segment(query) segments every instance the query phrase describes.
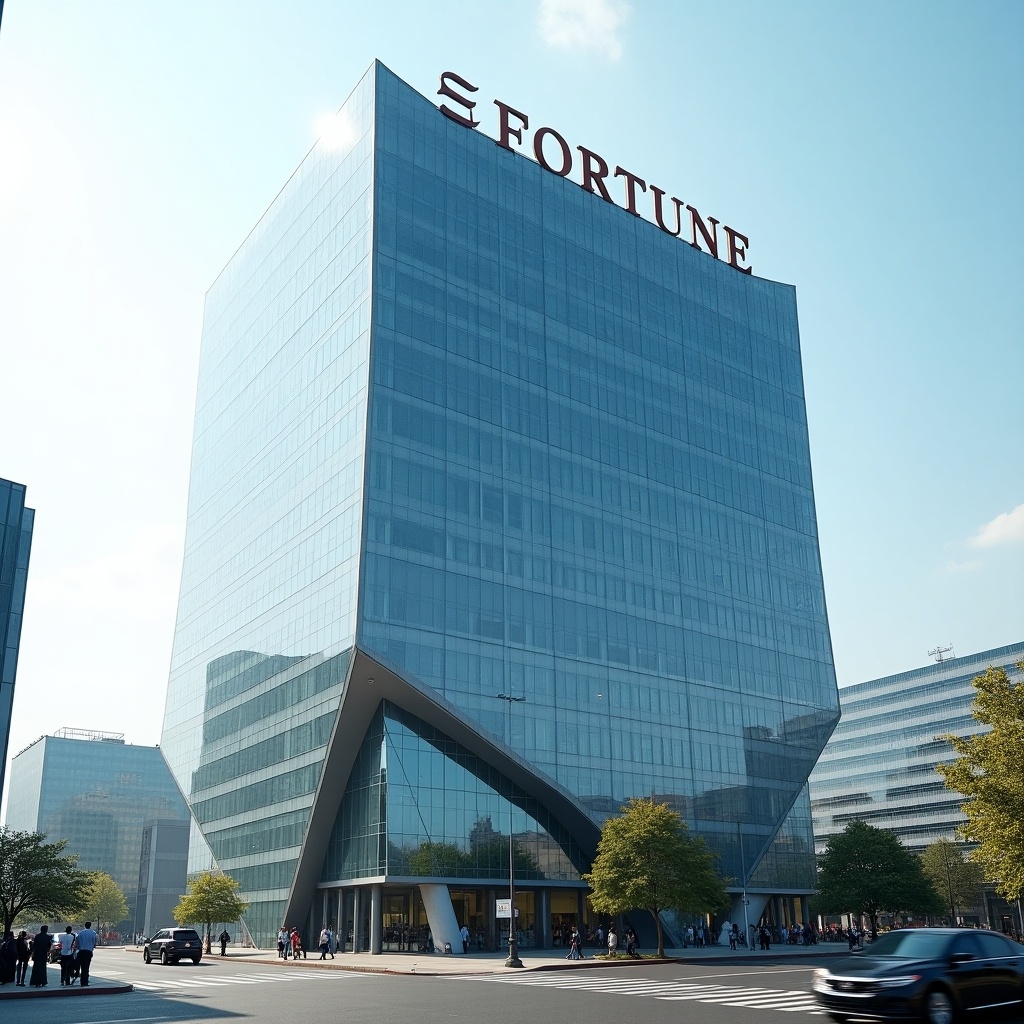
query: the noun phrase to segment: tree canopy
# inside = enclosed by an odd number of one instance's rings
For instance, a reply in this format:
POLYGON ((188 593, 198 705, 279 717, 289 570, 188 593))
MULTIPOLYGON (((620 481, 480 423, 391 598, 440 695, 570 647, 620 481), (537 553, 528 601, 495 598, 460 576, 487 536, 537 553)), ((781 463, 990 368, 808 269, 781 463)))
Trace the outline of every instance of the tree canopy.
POLYGON ((966 859, 960 846, 951 840, 941 839, 928 846, 921 855, 922 867, 937 893, 949 904, 950 924, 956 926, 956 908, 973 907, 978 901, 984 879, 984 870, 980 864, 966 859))
MULTIPOLYGON (((998 891, 1010 902, 1024 896, 1024 679, 1012 680, 1004 667, 990 667, 971 682, 976 691, 972 712, 974 719, 990 728, 985 733, 968 737, 947 736, 959 758, 951 764, 936 766, 948 788, 964 795, 967 799, 962 807, 968 821, 959 830, 964 839, 979 844, 970 857, 981 864, 987 877, 996 882, 998 891)), ((1024 674, 1023 660, 1016 664, 1018 673, 1024 674)))
POLYGON ((196 876, 187 883, 188 891, 174 908, 173 916, 179 924, 205 924, 205 950, 210 953, 212 923, 228 923, 237 921, 245 912, 250 904, 238 895, 239 883, 228 875, 219 872, 207 871, 196 876))
POLYGON ((644 908, 653 915, 657 928, 659 956, 664 956, 664 941, 660 912, 673 909, 682 913, 712 913, 728 904, 724 882, 716 870, 715 859, 700 837, 691 836, 680 816, 666 805, 647 798, 630 800, 620 815, 605 822, 591 872, 582 876, 592 890, 591 903, 597 911, 613 915, 644 908))
POLYGON ((84 905, 81 913, 83 918, 91 920, 102 926, 109 928, 125 920, 129 914, 129 908, 124 893, 111 876, 104 872, 90 872, 89 881, 84 897, 84 905))
POLYGON ((854 913, 869 915, 873 931, 877 928, 877 917, 880 912, 927 914, 942 914, 944 903, 925 874, 921 860, 907 849, 894 834, 854 819, 847 825, 844 831, 829 838, 824 852, 818 859, 817 903, 820 910, 830 914, 854 913))
POLYGON ((4 932, 11 930, 15 919, 21 914, 31 914, 45 920, 75 915, 82 907, 90 876, 77 868, 78 855, 63 855, 67 840, 48 843, 45 834, 14 830, 5 825, 0 827, 0 907, 2 911, 4 932))

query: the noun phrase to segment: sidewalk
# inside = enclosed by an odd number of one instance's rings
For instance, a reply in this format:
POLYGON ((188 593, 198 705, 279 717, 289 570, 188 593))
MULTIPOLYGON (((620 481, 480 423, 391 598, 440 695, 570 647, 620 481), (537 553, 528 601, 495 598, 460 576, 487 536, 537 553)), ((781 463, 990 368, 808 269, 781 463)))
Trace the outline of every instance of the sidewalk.
MULTIPOLYGON (((240 949, 228 951, 228 959, 241 959, 269 966, 415 975, 434 975, 519 973, 523 970, 534 971, 608 969, 629 965, 645 964, 653 967, 668 963, 721 965, 739 962, 749 964, 760 962, 765 964, 842 956, 847 953, 846 943, 826 943, 815 946, 778 946, 769 951, 752 951, 742 948, 732 952, 725 946, 712 946, 702 949, 666 949, 666 959, 633 959, 623 954, 613 958, 593 958, 594 949, 586 949, 587 959, 578 961, 569 960, 557 949, 540 950, 520 949, 523 969, 505 967, 505 952, 473 952, 464 955, 384 953, 379 955, 364 953, 338 952, 333 959, 319 960, 319 950, 307 952, 307 959, 283 960, 270 950, 240 949)), ((220 960, 217 951, 203 959, 207 962, 220 960)))

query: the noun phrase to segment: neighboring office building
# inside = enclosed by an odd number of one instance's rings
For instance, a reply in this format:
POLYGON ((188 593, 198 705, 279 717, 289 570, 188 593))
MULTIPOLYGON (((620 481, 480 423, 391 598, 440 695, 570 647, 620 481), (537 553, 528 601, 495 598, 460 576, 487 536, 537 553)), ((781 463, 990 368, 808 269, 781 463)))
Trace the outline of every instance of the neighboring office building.
POLYGON ((6 824, 18 830, 43 832, 51 839, 68 839, 66 853, 79 855, 79 868, 109 873, 124 892, 130 909, 125 930, 130 930, 135 918, 144 825, 152 819, 189 820, 188 808, 158 748, 125 744, 123 735, 64 728, 51 736, 43 736, 13 758, 6 824))
POLYGON ((215 863, 238 880, 252 905, 245 919, 258 944, 268 944, 283 921, 316 934, 325 918, 361 949, 405 948, 429 926, 441 944, 463 920, 495 947, 495 899, 507 892, 509 827, 515 835, 520 926, 527 944, 550 945, 551 927, 584 917, 584 883, 602 822, 633 795, 668 800, 719 855, 726 876, 750 876, 751 912, 807 918, 800 899, 814 889, 813 840, 805 781, 839 714, 818 551, 794 289, 749 276, 450 120, 381 65, 373 64, 338 115, 337 148, 315 145, 212 287, 206 304, 183 573, 162 746, 211 849, 193 849, 193 869, 215 863))
MULTIPOLYGON (((820 853, 829 837, 842 831, 854 818, 895 833, 908 848, 919 853, 938 839, 957 840, 956 829, 967 819, 960 809, 965 799, 946 786, 935 765, 952 761, 955 756, 944 735, 968 736, 986 731, 971 715, 975 691, 970 682, 989 667, 1004 667, 1014 676, 1016 663, 1024 657, 1024 642, 962 657, 955 657, 924 667, 839 689, 842 718, 812 774, 810 784, 816 846, 820 853)), ((993 893, 988 895, 990 923, 996 926, 1012 911, 993 893)))
POLYGON ((19 648, 35 510, 25 507, 26 486, 0 478, 0 795, 4 785, 19 648))

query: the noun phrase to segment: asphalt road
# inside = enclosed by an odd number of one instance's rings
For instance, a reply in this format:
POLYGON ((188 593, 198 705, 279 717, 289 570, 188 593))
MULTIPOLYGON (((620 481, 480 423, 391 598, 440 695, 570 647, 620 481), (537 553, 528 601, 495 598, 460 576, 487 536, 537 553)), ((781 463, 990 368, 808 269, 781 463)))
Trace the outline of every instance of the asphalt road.
POLYGON ((284 1024, 399 1022, 450 1022, 472 1024, 520 1022, 611 1024, 640 1020, 649 1024, 699 1020, 700 1024, 738 1024, 756 1019, 759 1024, 820 1024, 827 1019, 815 1010, 809 989, 812 971, 833 961, 819 959, 807 964, 766 957, 762 962, 720 965, 639 964, 603 969, 438 977, 374 974, 257 963, 212 957, 198 965, 144 966, 137 952, 98 950, 94 968, 95 977, 138 986, 132 994, 7 1002, 2 1016, 20 1024, 108 1024, 195 1024, 224 1021, 280 1021, 284 1024))

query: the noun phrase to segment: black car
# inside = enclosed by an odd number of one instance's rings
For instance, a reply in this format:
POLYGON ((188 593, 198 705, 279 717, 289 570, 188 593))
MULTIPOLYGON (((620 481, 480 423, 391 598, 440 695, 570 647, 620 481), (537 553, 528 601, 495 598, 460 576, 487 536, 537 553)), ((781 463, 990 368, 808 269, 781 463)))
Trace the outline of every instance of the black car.
POLYGON ((843 1022, 853 1018, 922 1018, 931 1024, 951 1024, 958 1016, 983 1010, 1024 1005, 1024 946, 998 933, 984 930, 923 928, 894 930, 873 941, 863 954, 848 957, 830 969, 816 970, 812 988, 819 1006, 835 1021, 843 1022))
POLYGON ((147 965, 157 958, 163 965, 176 963, 183 958, 190 958, 195 965, 200 962, 202 955, 202 942, 197 930, 185 928, 168 928, 159 931, 144 941, 143 952, 143 960, 147 965))

